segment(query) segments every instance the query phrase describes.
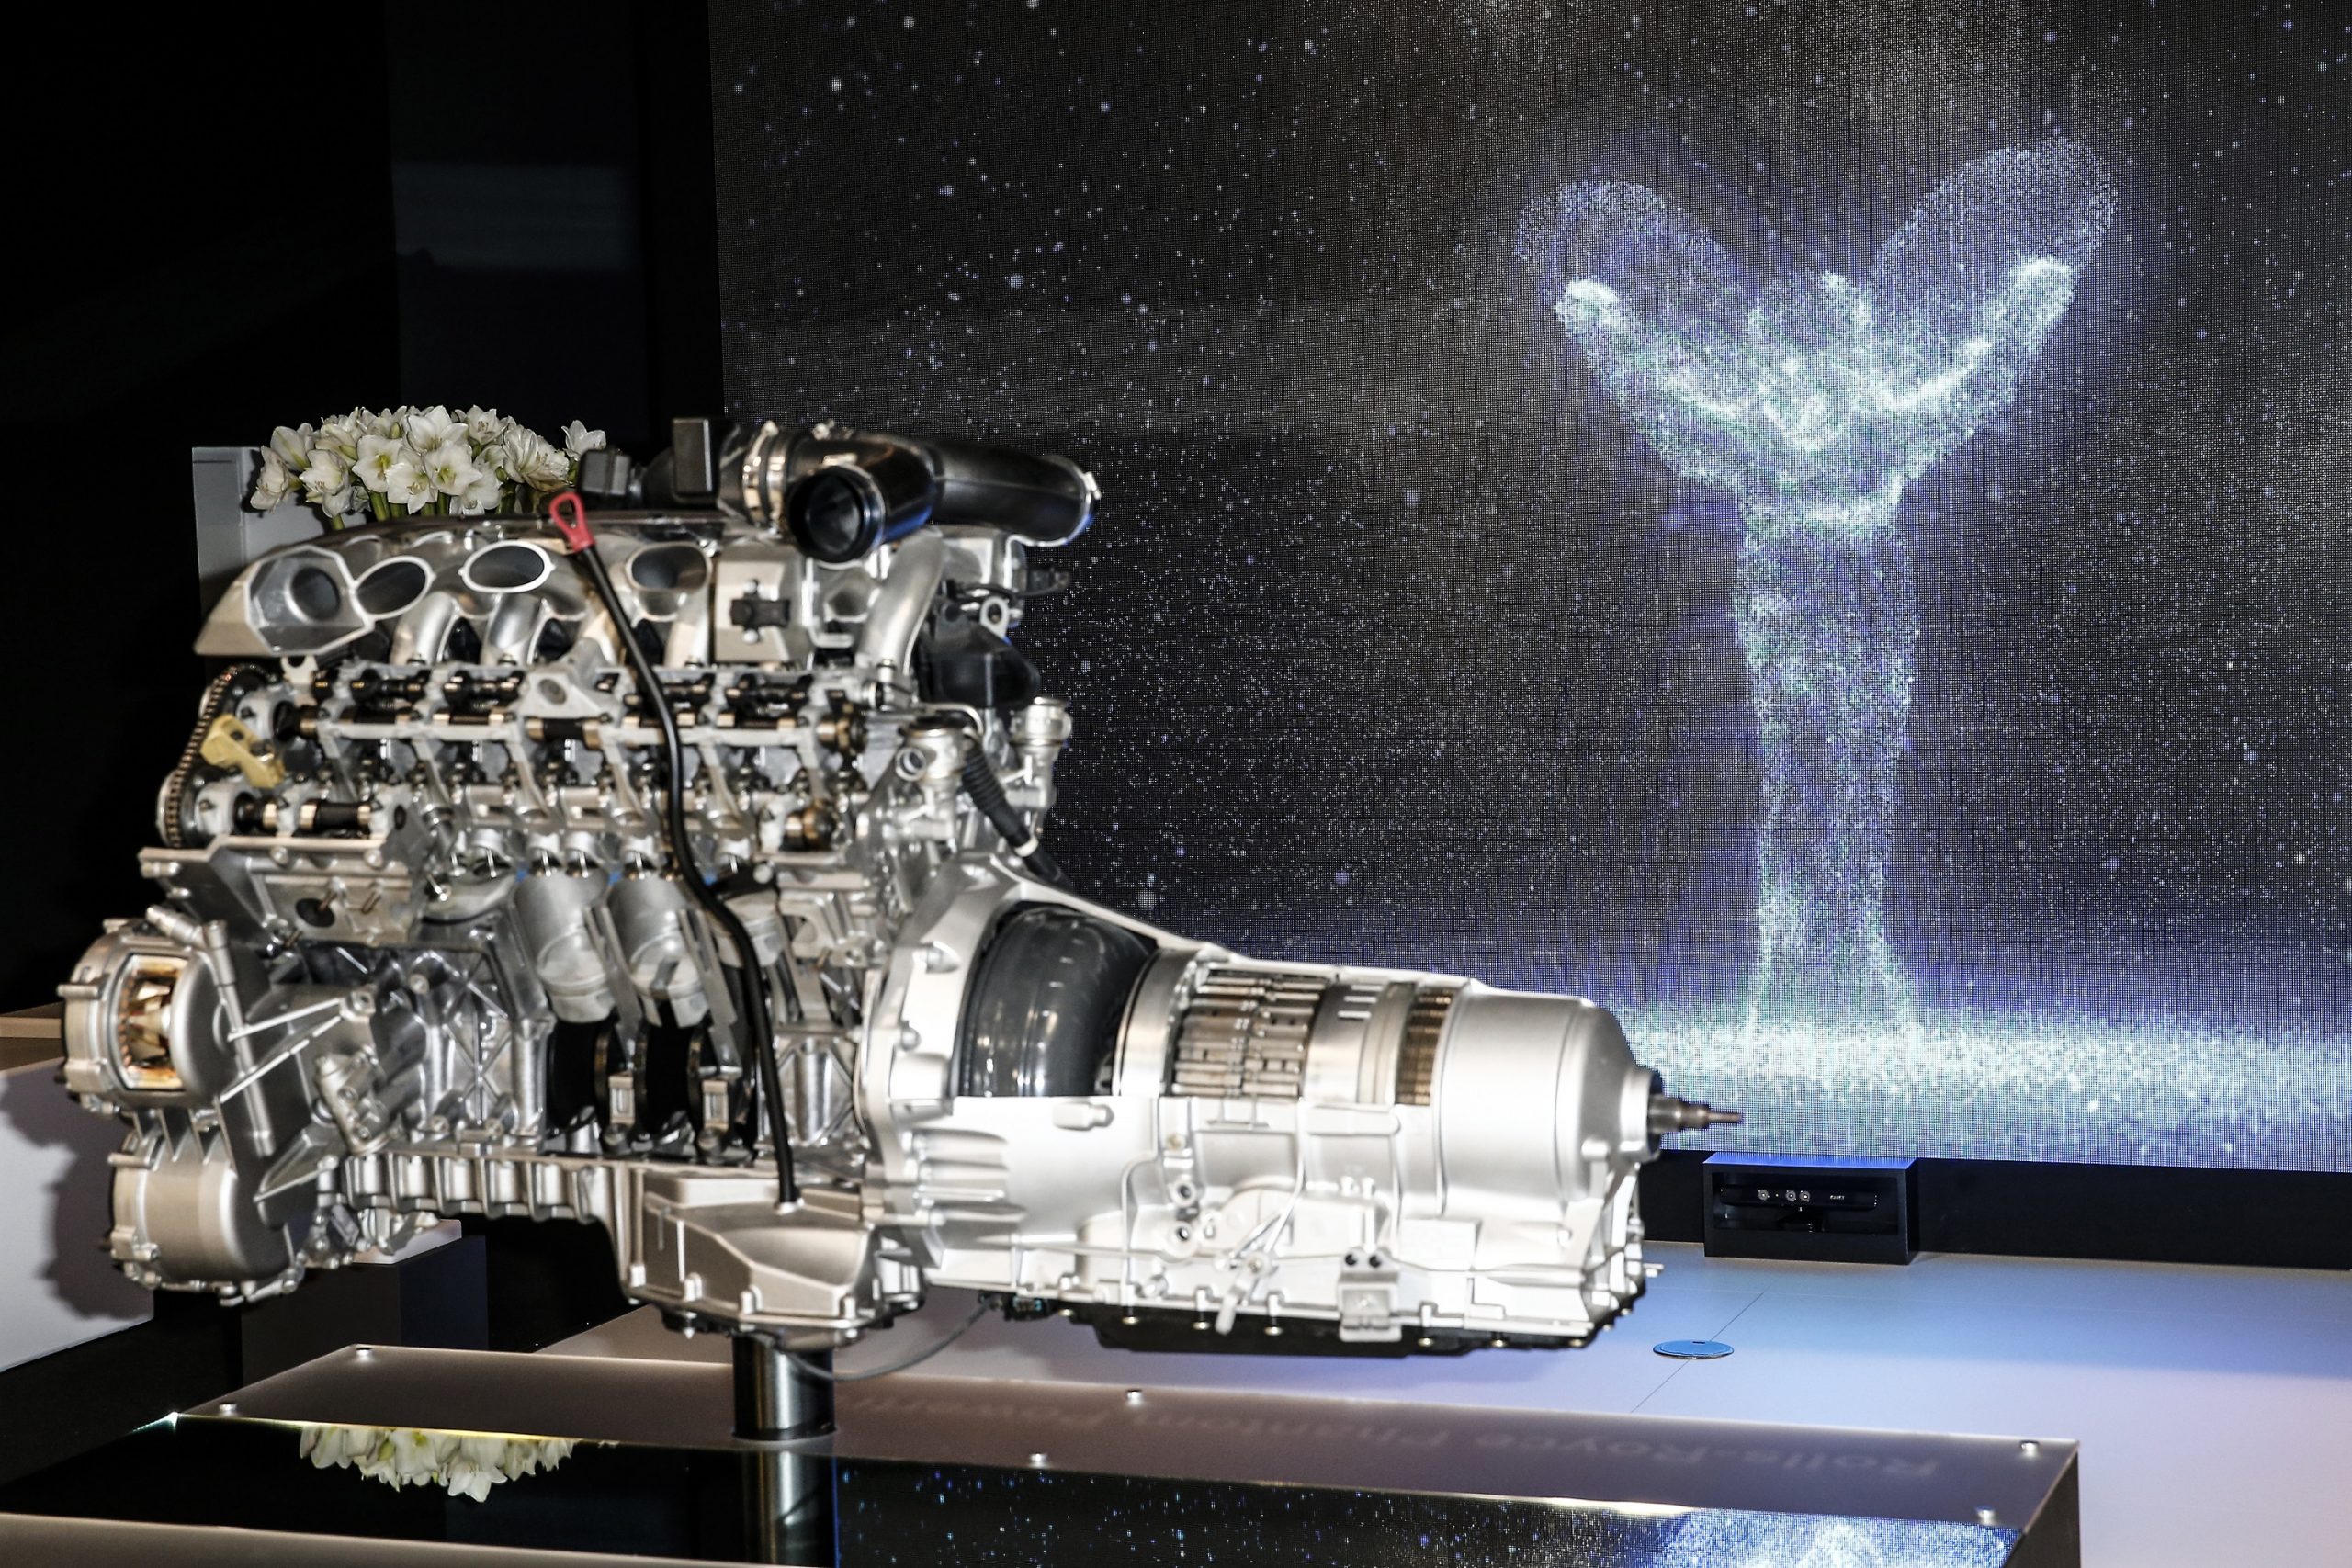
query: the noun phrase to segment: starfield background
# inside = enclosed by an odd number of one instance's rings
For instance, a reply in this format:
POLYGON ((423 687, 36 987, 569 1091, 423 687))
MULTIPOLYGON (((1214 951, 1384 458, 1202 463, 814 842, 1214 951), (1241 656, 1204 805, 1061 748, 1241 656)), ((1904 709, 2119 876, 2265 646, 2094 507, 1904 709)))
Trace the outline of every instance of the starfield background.
POLYGON ((2352 17, 2331 6, 1555 4, 720 3, 711 17, 728 402, 737 414, 959 434, 1070 454, 1100 477, 1102 521, 1062 557, 1076 590, 1035 604, 1020 637, 1078 721, 1049 838, 1083 888, 1156 921, 1269 957, 1425 964, 1605 1001, 1675 1089, 1750 1112, 1722 1147, 2352 1170, 2352 17), (1754 1023, 1762 754, 1753 688, 1732 618, 1740 503, 1661 461, 1572 343, 1519 238, 1530 207, 1580 181, 1638 184, 1674 204, 1758 280, 1826 271, 1854 278, 1938 185, 1977 157, 2056 137, 2086 148, 2113 181, 2114 219, 2007 405, 1905 489, 1895 520, 1917 582, 1917 649, 1886 843, 1885 938, 1917 999, 1917 1032, 1754 1023))

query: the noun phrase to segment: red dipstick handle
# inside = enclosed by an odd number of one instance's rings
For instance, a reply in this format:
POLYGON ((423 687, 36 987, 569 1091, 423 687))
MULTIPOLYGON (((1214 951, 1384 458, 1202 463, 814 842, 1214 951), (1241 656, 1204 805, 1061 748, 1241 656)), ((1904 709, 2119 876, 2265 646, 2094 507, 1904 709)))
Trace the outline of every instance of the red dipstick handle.
POLYGON ((565 491, 551 498, 548 506, 549 519, 564 539, 567 553, 573 555, 594 547, 594 541, 586 520, 583 503, 576 491, 565 491))

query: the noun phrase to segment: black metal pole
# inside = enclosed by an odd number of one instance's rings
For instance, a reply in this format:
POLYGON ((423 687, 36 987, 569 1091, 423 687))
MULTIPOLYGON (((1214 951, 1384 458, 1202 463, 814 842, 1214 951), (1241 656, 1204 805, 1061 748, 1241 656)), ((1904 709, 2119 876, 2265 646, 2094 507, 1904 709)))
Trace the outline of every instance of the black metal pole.
POLYGON ((759 1339, 741 1336, 734 1340, 734 1399, 736 1436, 764 1446, 747 1454, 751 1474, 746 1492, 746 1543, 763 1563, 827 1564, 835 1563, 834 1463, 826 1439, 833 1432, 833 1383, 808 1369, 831 1371, 830 1351, 789 1355, 759 1339))

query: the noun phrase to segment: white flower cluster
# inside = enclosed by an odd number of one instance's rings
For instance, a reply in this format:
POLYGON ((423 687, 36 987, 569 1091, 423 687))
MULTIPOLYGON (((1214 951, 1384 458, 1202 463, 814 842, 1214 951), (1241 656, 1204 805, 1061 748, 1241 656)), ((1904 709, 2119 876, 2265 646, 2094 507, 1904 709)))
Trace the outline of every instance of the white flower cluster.
POLYGON ((397 1488, 411 1485, 444 1485, 452 1496, 464 1495, 481 1503, 495 1484, 560 1465, 577 1445, 575 1439, 537 1439, 360 1426, 307 1426, 300 1434, 300 1450, 317 1469, 356 1468, 361 1474, 397 1488))
POLYGON ((581 455, 605 446, 605 433, 571 421, 560 447, 493 409, 468 408, 460 415, 436 405, 379 411, 359 408, 315 425, 280 426, 272 434, 249 505, 266 511, 291 499, 296 491, 334 528, 356 515, 385 520, 401 513, 476 515, 511 509, 536 510, 540 498, 572 484, 581 455))

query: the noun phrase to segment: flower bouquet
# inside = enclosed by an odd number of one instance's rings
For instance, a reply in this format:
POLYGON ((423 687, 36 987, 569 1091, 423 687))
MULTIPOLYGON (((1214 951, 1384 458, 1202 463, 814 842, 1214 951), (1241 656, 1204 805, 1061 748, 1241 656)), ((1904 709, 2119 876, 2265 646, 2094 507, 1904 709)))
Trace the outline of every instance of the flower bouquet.
POLYGON ((460 415, 438 405, 379 411, 359 408, 315 425, 278 426, 263 454, 260 472, 248 504, 263 512, 293 499, 299 486, 301 501, 318 511, 329 529, 401 515, 470 515, 538 509, 543 498, 572 484, 581 455, 605 446, 605 433, 571 421, 559 446, 493 409, 469 408, 460 415))
POLYGON ((304 1427, 299 1440, 300 1450, 317 1469, 350 1468, 396 1489, 410 1485, 445 1487, 448 1495, 485 1502, 492 1487, 510 1480, 558 1468, 578 1445, 575 1439, 518 1438, 362 1426, 319 1425, 304 1427))

